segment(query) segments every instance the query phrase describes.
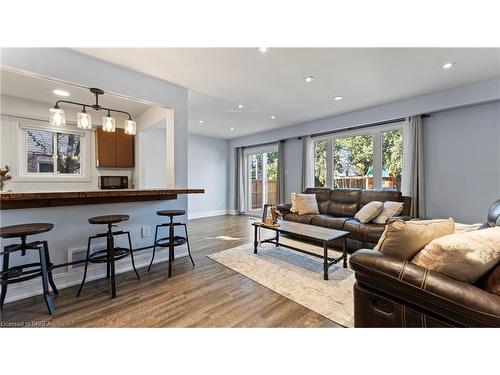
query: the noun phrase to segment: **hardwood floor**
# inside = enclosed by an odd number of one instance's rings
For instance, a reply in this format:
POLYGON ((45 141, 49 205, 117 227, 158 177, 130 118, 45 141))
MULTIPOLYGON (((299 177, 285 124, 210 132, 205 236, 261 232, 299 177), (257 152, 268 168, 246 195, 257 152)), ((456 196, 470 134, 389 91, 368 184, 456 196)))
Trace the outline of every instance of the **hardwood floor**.
POLYGON ((118 298, 110 299, 107 279, 102 279, 87 283, 80 298, 75 298, 78 286, 62 289, 59 296, 53 296, 57 311, 54 320, 47 313, 43 298, 38 296, 6 304, 2 312, 2 322, 39 321, 48 321, 51 327, 339 327, 334 322, 209 259, 206 255, 253 241, 253 233, 249 218, 244 216, 221 216, 191 220, 188 224, 192 253, 196 264, 193 268, 188 257, 175 259, 172 279, 167 279, 168 263, 157 263, 148 274, 147 268, 138 269, 142 280, 137 280, 133 271, 117 275, 118 298))

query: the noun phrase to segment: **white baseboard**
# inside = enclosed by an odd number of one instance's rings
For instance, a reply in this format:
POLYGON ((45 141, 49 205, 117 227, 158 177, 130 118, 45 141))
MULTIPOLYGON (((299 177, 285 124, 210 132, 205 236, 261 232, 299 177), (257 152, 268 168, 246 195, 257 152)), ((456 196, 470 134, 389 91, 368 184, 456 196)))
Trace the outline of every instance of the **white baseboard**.
POLYGON ((239 212, 237 210, 231 209, 232 210, 228 210, 227 213, 230 215, 234 215, 232 216, 239 215, 239 212))
POLYGON ((192 213, 188 212, 188 220, 202 218, 216 216, 226 215, 229 212, 226 210, 214 210, 216 211, 212 211, 196 212, 192 213))
MULTIPOLYGON (((21 283, 9 285, 5 302, 6 303, 42 294, 43 289, 42 287, 41 278, 35 278, 21 283)), ((72 286, 80 284, 82 280, 84 268, 78 267, 65 272, 53 273, 54 282, 59 290, 72 286)), ((105 278, 106 274, 106 268, 105 264, 90 264, 87 272, 86 283, 98 279, 105 278)), ((134 260, 140 276, 146 269, 138 270, 142 267, 148 266, 151 260, 152 250, 145 250, 138 253, 134 253, 134 260)), ((131 258, 128 256, 116 262, 116 273, 118 274, 132 270, 131 258)), ((157 249, 154 264, 162 262, 168 261, 168 249, 157 249)), ((187 256, 187 246, 183 245, 175 248, 175 252, 176 258, 179 257, 187 256)), ((85 285, 82 293, 85 293, 85 288, 91 286, 85 285)))

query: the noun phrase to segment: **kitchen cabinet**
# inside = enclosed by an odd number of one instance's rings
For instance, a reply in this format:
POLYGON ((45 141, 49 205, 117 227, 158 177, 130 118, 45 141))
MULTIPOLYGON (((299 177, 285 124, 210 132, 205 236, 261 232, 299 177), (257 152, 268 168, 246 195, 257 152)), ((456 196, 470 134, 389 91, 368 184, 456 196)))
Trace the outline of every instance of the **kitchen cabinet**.
POLYGON ((133 168, 135 164, 134 161, 134 146, 135 136, 124 133, 123 129, 118 129, 114 132, 106 132, 101 129, 96 129, 96 166, 99 168, 133 168))

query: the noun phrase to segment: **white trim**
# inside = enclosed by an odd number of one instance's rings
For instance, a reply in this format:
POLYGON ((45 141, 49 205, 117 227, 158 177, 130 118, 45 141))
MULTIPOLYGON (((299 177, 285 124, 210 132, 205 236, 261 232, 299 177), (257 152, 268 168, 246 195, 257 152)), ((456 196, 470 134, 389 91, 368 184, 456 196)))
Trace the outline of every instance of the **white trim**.
POLYGON ((217 216, 220 216, 228 214, 228 210, 214 210, 214 211, 194 212, 196 213, 188 212, 188 220, 196 219, 201 218, 217 216))
MULTIPOLYGON (((35 278, 21 283, 9 285, 5 303, 11 302, 42 294, 42 284, 40 278, 35 278)), ((78 285, 82 282, 84 267, 78 267, 66 272, 58 273, 54 272, 54 282, 59 290, 76 285, 78 285)), ((87 273, 86 283, 94 280, 101 279, 106 277, 106 268, 104 264, 90 264, 87 273)), ((135 253, 134 259, 137 270, 141 275, 141 271, 139 268, 148 266, 152 255, 152 250, 145 250, 139 254, 135 253)), ((116 262, 116 273, 119 274, 132 270, 131 260, 129 256, 116 262)), ((154 263, 168 262, 168 252, 159 250, 156 255, 154 263)), ((187 256, 187 245, 176 247, 176 257, 187 256)), ((81 293, 85 294, 85 288, 92 288, 92 285, 86 285, 81 293)), ((129 276, 135 278, 135 274, 129 276)), ((57 301, 55 301, 56 307, 57 310, 57 301)))
POLYGON ((227 214, 230 215, 234 216, 239 215, 241 214, 237 211, 239 210, 231 209, 227 211, 227 214))

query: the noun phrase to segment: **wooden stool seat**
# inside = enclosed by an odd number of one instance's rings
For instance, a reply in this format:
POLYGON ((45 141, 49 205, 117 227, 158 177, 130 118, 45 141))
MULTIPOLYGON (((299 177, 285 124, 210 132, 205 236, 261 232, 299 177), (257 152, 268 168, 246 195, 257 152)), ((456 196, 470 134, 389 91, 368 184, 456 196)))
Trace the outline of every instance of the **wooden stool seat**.
POLYGON ((0 228, 0 238, 15 238, 24 237, 28 236, 42 233, 47 232, 53 229, 54 225, 49 223, 29 223, 27 224, 23 224, 8 226, 0 228))
POLYGON ((105 216, 100 216, 89 218, 88 221, 91 224, 111 224, 129 220, 129 215, 103 215, 105 216))
POLYGON ((164 216, 169 216, 171 217, 176 216, 180 216, 185 215, 185 210, 159 210, 161 211, 157 211, 157 215, 164 216))

